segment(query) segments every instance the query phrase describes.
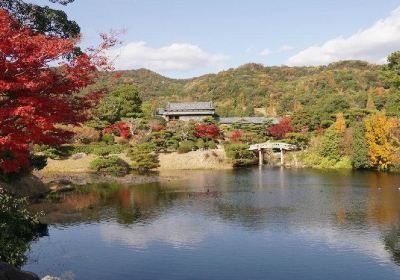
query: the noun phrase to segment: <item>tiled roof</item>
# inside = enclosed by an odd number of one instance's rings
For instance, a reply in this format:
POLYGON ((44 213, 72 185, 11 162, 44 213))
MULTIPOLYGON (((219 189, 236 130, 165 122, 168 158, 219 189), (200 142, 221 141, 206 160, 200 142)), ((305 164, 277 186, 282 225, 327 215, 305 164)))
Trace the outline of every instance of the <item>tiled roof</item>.
POLYGON ((277 118, 257 117, 222 117, 218 119, 221 124, 232 124, 236 123, 253 124, 262 124, 270 120, 271 120, 273 124, 275 124, 279 122, 279 119, 277 118))
POLYGON ((197 110, 214 110, 214 108, 212 102, 184 102, 182 103, 168 103, 165 109, 165 111, 178 111, 197 110))

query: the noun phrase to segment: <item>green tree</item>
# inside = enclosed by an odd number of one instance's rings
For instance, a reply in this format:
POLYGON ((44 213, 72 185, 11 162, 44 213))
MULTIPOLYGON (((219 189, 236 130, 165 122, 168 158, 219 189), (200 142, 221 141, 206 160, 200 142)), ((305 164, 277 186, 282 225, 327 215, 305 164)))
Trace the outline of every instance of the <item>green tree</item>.
POLYGON ((388 60, 388 64, 384 66, 381 72, 381 78, 387 88, 390 88, 386 103, 386 110, 388 114, 400 116, 400 50, 389 55, 388 60))
MULTIPOLYGON (((17 19, 21 23, 29 27, 36 32, 60 36, 64 38, 76 38, 80 33, 80 27, 75 21, 69 20, 65 12, 51 8, 47 6, 41 6, 36 4, 26 3, 26 1, 18 0, 0 0, 0 8, 4 9, 17 19)), ((50 2, 66 5, 74 1, 75 0, 50 0, 50 2)))
POLYGON ((330 160, 339 161, 342 155, 341 153, 341 149, 342 135, 336 131, 334 127, 332 126, 326 130, 324 135, 323 136, 320 150, 319 152, 320 156, 330 159, 330 160))
POLYGON ((133 147, 132 148, 128 153, 128 155, 132 161, 131 168, 140 172, 148 171, 159 167, 159 162, 158 155, 159 154, 155 153, 155 148, 154 144, 150 143, 142 143, 144 144, 139 144, 133 147))
POLYGON ((368 148, 365 136, 365 127, 363 123, 357 123, 357 125, 355 128, 352 144, 352 150, 351 159, 353 168, 358 169, 365 169, 369 167, 368 156, 368 148))
POLYGON ((225 151, 227 156, 232 162, 234 167, 237 167, 253 165, 257 162, 257 158, 254 152, 249 150, 249 145, 245 144, 230 144, 225 146, 225 151))
POLYGON ((94 112, 93 120, 95 120, 97 125, 100 128, 108 126, 121 120, 121 118, 138 117, 142 112, 141 107, 142 101, 137 90, 134 86, 128 84, 124 84, 119 86, 104 96, 96 110, 94 112))
POLYGON ((28 204, 25 199, 16 199, 0 190, 0 261, 8 263, 17 266, 22 265, 26 259, 25 254, 30 248, 30 242, 35 239, 38 235, 46 233, 47 227, 39 225, 39 214, 32 215, 27 209, 28 204))
POLYGON ((381 72, 381 77, 384 82, 386 87, 390 88, 394 88, 398 90, 400 89, 400 51, 398 51, 393 53, 388 56, 388 64, 386 64, 383 68, 381 72))

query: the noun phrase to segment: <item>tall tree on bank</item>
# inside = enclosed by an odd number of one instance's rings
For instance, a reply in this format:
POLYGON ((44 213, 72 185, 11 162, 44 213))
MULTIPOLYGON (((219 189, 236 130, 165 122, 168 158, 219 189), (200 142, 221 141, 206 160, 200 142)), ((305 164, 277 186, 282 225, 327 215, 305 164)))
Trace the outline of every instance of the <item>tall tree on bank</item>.
POLYGON ((63 143, 69 139, 72 134, 56 127, 60 124, 77 124, 85 120, 84 111, 91 105, 92 95, 84 96, 77 94, 82 88, 93 82, 96 74, 96 67, 105 67, 108 63, 102 55, 102 49, 112 46, 115 41, 104 36, 105 41, 98 50, 93 49, 87 54, 74 55, 71 59, 64 59, 73 53, 77 45, 77 40, 67 39, 35 33, 29 28, 23 26, 9 15, 6 10, 0 8, 0 172, 5 174, 18 172, 30 165, 29 158, 29 145, 34 144, 40 144, 55 145, 63 143), (58 64, 58 68, 53 66, 58 64))
POLYGON ((369 167, 368 154, 368 146, 365 137, 365 127, 363 123, 359 123, 355 128, 352 144, 352 152, 351 156, 352 164, 353 168, 358 169, 366 169, 369 167))
MULTIPOLYGON (((57 36, 64 38, 75 38, 79 36, 80 32, 80 27, 75 21, 69 20, 65 12, 51 8, 47 6, 40 6, 36 4, 28 3, 22 0, 0 0, 0 8, 5 10, 22 24, 31 28, 33 32, 57 36)), ((73 0, 49 0, 50 2, 65 5, 75 1, 73 0)))
POLYGON ((365 128, 366 130, 365 135, 368 147, 369 166, 375 169, 381 170, 385 170, 389 168, 392 163, 394 150, 391 143, 391 139, 390 132, 393 127, 393 122, 386 117, 384 112, 379 112, 372 115, 365 119, 365 128))

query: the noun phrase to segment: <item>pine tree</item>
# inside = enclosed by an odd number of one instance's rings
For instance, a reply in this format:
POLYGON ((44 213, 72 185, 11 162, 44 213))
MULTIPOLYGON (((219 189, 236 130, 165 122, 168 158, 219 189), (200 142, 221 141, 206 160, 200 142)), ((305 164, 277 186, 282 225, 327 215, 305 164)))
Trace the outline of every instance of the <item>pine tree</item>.
POLYGON ((358 169, 365 169, 369 167, 368 154, 368 148, 365 136, 365 127, 363 123, 360 123, 355 129, 354 135, 352 143, 352 153, 351 157, 352 163, 353 168, 358 169))
POLYGON ((329 127, 326 131, 322 139, 322 142, 321 147, 319 153, 322 157, 330 159, 330 160, 339 161, 342 155, 341 148, 342 139, 343 139, 342 135, 336 131, 333 127, 329 127))

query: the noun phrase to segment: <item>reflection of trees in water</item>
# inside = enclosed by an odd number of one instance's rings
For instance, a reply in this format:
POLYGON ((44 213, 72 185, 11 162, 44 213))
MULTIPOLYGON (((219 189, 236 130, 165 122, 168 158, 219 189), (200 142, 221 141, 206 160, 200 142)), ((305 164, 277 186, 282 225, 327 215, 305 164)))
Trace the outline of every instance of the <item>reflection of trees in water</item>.
POLYGON ((103 183, 105 184, 98 184, 88 185, 83 188, 70 192, 54 194, 39 204, 33 205, 31 209, 45 211, 46 215, 43 219, 46 223, 53 224, 67 224, 85 221, 86 222, 102 220, 114 219, 121 224, 130 224, 144 221, 148 222, 163 214, 166 208, 170 207, 176 199, 186 196, 185 192, 174 192, 169 189, 168 191, 159 184, 148 184, 140 186, 128 187, 117 184, 103 183))
MULTIPOLYGON (((113 184, 100 184, 88 186, 81 190, 64 194, 50 206, 47 204, 46 208, 51 210, 48 216, 54 213, 52 223, 62 223, 105 220, 112 219, 122 225, 129 225, 137 223, 149 224, 172 209, 178 209, 216 218, 253 229, 262 229, 269 223, 286 221, 300 223, 304 226, 318 222, 322 227, 336 227, 345 234, 346 230, 364 230, 376 225, 383 230, 391 226, 398 228, 400 223, 400 192, 393 189, 398 177, 386 174, 382 175, 374 173, 347 173, 343 176, 308 173, 299 171, 292 177, 286 173, 280 174, 288 177, 282 186, 280 177, 277 179, 274 173, 262 177, 258 176, 254 177, 250 171, 243 171, 236 174, 227 173, 226 175, 219 173, 213 176, 206 172, 204 176, 193 177, 187 183, 157 183, 131 187, 113 184), (305 180, 299 188, 290 189, 297 184, 297 180, 305 180)), ((392 233, 385 237, 386 247, 398 262, 399 256, 398 229, 396 233, 392 233)))
POLYGON ((394 262, 398 265, 400 265, 400 226, 396 226, 398 227, 393 227, 384 237, 385 248, 392 256, 394 262))

